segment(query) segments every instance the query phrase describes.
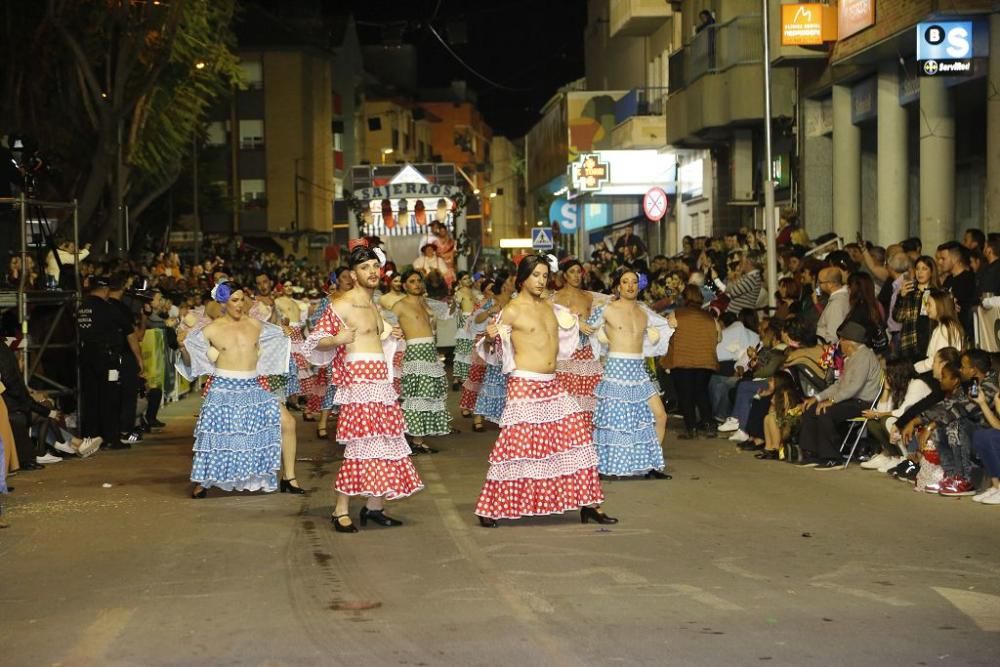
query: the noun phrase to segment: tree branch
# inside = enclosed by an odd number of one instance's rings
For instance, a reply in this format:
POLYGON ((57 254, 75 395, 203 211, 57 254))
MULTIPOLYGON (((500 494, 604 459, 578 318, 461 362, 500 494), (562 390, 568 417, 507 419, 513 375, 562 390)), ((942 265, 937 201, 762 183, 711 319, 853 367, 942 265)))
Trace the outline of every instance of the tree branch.
POLYGON ((149 192, 133 206, 129 206, 130 219, 138 219, 141 214, 157 199, 175 184, 181 172, 181 168, 177 168, 174 172, 149 192))

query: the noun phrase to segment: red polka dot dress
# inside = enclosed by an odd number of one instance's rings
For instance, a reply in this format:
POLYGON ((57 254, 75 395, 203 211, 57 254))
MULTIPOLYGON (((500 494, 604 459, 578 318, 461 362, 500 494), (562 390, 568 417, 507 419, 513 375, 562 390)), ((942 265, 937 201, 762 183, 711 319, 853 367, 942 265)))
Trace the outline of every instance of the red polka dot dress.
POLYGON ((593 444, 591 415, 581 409, 554 374, 540 374, 515 370, 507 380, 507 402, 500 421, 501 431, 490 457, 486 481, 476 507, 476 515, 494 519, 506 519, 559 513, 601 503, 604 498, 597 469, 597 455, 593 444))
POLYGON ((582 410, 593 414, 596 405, 595 390, 601 379, 603 372, 603 368, 599 360, 595 358, 593 350, 588 339, 582 337, 580 345, 573 353, 570 359, 561 360, 557 361, 556 375, 568 393, 578 404, 582 410))
POLYGON ((398 401, 399 397, 390 378, 389 366, 383 353, 364 353, 346 354, 342 346, 333 353, 315 349, 315 345, 325 337, 336 336, 344 324, 332 308, 328 308, 303 345, 303 349, 314 363, 330 363, 332 383, 337 387, 335 402, 340 406, 336 440, 346 446, 344 460, 335 481, 335 491, 348 495, 381 497, 390 500, 406 497, 422 489, 423 485, 409 457, 411 453, 403 432, 403 415, 398 401))
POLYGON ((389 378, 389 367, 382 354, 350 354, 345 357, 346 375, 343 383, 339 385, 335 401, 341 406, 337 426, 337 440, 346 446, 344 461, 335 481, 335 490, 346 495, 377 496, 391 500, 409 496, 424 487, 409 457, 411 452, 403 433, 404 421, 397 394, 389 378))

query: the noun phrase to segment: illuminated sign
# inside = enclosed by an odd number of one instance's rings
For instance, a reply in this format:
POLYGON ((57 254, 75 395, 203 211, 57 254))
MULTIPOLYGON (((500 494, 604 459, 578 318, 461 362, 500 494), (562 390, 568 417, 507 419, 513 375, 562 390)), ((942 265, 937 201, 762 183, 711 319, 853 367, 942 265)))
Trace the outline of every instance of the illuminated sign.
POLYGON ((833 6, 814 3, 805 4, 786 4, 781 6, 781 44, 787 46, 808 46, 818 45, 837 40, 837 21, 833 6))
POLYGON ((840 0, 838 7, 838 39, 845 39, 869 27, 875 23, 875 0, 840 0))
POLYGON ((610 177, 610 164, 601 161, 599 154, 594 153, 582 154, 573 168, 573 182, 576 189, 582 191, 598 191, 610 177))
POLYGON ((944 22, 922 23, 917 25, 917 61, 934 60, 938 61, 953 60, 966 60, 974 57, 972 36, 973 32, 973 23, 968 21, 960 22, 944 22))

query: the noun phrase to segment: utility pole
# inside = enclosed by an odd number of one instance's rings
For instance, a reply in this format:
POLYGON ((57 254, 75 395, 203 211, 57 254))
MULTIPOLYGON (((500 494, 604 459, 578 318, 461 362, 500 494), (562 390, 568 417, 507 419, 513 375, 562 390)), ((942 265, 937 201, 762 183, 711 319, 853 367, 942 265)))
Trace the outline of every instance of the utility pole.
POLYGON ((764 190, 764 220, 766 235, 766 273, 769 307, 776 307, 777 273, 777 259, 776 238, 777 232, 774 217, 774 192, 772 146, 771 77, 770 54, 770 29, 769 4, 767 0, 761 0, 763 28, 763 64, 764 86, 764 146, 765 175, 763 184, 764 190))

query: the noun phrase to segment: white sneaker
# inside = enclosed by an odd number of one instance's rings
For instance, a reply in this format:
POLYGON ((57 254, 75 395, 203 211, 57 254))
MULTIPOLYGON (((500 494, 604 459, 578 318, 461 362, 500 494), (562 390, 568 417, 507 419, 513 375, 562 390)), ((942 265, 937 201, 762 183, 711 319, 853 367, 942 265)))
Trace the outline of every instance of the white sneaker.
POLYGON ((53 448, 61 452, 72 455, 76 455, 78 452, 68 443, 58 442, 58 441, 53 444, 53 448))
POLYGON ((63 458, 56 456, 47 453, 43 456, 36 456, 36 463, 41 464, 52 464, 62 462, 63 458))
POLYGON ((85 438, 81 444, 78 453, 81 458, 86 458, 97 452, 103 442, 102 438, 99 436, 95 437, 85 438))
POLYGON ((999 490, 994 487, 990 487, 985 491, 976 495, 971 498, 973 502, 983 502, 987 498, 997 494, 999 490))
POLYGON ((887 457, 883 454, 879 453, 868 460, 861 463, 859 468, 870 470, 879 470, 889 457, 887 457))
POLYGON ((890 456, 885 458, 884 462, 876 469, 883 474, 888 472, 897 466, 903 461, 903 457, 894 457, 890 456))
POLYGON ((984 498, 980 500, 980 504, 985 505, 1000 505, 1000 492, 994 492, 993 494, 989 495, 984 498))
POLYGON ((731 432, 739 430, 739 424, 738 420, 734 417, 729 417, 716 429, 720 432, 731 432))
POLYGON ((734 433, 728 439, 728 440, 740 443, 747 441, 750 438, 749 435, 741 430, 738 430, 734 433))

